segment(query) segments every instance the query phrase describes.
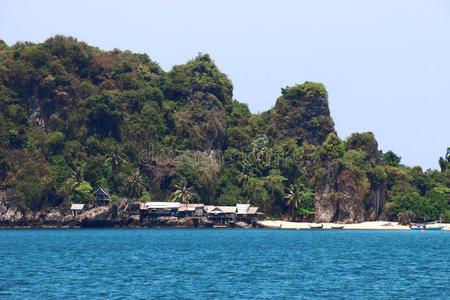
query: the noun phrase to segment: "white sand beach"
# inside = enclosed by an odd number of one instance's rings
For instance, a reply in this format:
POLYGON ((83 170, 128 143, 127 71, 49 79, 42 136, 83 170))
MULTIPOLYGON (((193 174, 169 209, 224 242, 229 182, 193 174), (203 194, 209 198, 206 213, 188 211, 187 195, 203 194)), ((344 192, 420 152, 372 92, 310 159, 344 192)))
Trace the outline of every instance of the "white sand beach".
MULTIPOLYGON (((295 222, 283 221, 279 220, 275 221, 267 220, 262 221, 257 221, 260 225, 266 228, 289 229, 305 230, 316 229, 333 229, 356 230, 410 230, 409 226, 400 225, 396 222, 386 221, 371 221, 359 223, 349 224, 327 223, 317 223, 295 222)), ((436 224, 435 226, 439 225, 446 226, 443 230, 450 230, 450 224, 446 223, 441 224, 436 224)))

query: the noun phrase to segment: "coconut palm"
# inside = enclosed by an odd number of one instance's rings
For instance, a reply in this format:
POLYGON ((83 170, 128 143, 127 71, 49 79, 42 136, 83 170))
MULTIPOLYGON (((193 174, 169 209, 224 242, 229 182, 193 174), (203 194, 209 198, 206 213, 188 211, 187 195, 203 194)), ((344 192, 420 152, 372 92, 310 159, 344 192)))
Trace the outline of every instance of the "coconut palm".
POLYGON ((193 191, 193 187, 187 187, 187 184, 184 182, 179 182, 179 183, 175 185, 176 190, 172 193, 172 201, 174 202, 178 201, 182 203, 191 203, 194 198, 198 195, 193 191))
POLYGON ((116 148, 108 154, 108 158, 106 158, 105 163, 106 165, 110 165, 114 170, 119 169, 122 165, 126 164, 126 160, 121 156, 121 154, 117 148, 116 148))
POLYGON ((302 198, 301 189, 296 185, 290 185, 286 194, 285 195, 285 199, 287 199, 287 200, 286 204, 290 207, 291 213, 294 217, 295 208, 296 209, 301 206, 302 198))
POLYGON ((71 171, 70 176, 66 181, 66 185, 68 189, 68 191, 72 191, 77 187, 84 182, 84 165, 80 164, 76 164, 71 171))
POLYGON ((127 180, 127 184, 130 198, 138 198, 140 195, 142 191, 144 183, 144 180, 139 170, 136 170, 136 171, 129 176, 128 176, 127 180))

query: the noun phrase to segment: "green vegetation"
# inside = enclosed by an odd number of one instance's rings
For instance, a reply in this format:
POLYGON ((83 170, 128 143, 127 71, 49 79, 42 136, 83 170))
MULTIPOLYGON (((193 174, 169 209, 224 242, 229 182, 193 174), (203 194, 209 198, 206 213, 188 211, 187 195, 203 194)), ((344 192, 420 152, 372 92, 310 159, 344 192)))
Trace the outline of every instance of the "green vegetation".
POLYGON ((384 211, 387 217, 395 219, 408 211, 418 220, 444 219, 450 222, 449 193, 450 181, 449 152, 439 160, 441 171, 423 171, 419 168, 409 168, 400 164, 400 157, 390 151, 379 154, 373 133, 356 133, 343 142, 336 134, 329 110, 326 90, 322 84, 310 82, 283 89, 273 109, 261 114, 252 114, 246 105, 232 98, 233 84, 217 67, 207 54, 200 54, 195 58, 166 72, 146 55, 117 50, 103 51, 70 37, 56 36, 40 44, 20 43, 10 46, 0 41, 0 189, 12 188, 18 195, 11 201, 25 209, 36 210, 69 205, 72 201, 88 203, 92 201, 92 191, 102 185, 116 198, 125 197, 132 201, 169 201, 175 199, 182 202, 200 201, 209 204, 232 205, 236 203, 251 203, 262 208, 271 217, 288 216, 305 220, 313 218, 324 186, 331 187, 331 194, 343 198, 338 186, 344 186, 363 202, 370 191, 386 188, 388 196, 384 211))
POLYGON ((399 163, 400 158, 391 152, 387 157, 394 157, 395 166, 393 166, 392 159, 385 160, 383 166, 386 174, 388 190, 388 201, 385 205, 384 211, 388 218, 392 219, 396 219, 407 212, 414 220, 419 221, 441 220, 446 222, 450 222, 450 172, 446 165, 448 165, 450 157, 448 148, 445 158, 440 157, 441 172, 434 170, 427 170, 424 173, 420 167, 409 168, 399 163))

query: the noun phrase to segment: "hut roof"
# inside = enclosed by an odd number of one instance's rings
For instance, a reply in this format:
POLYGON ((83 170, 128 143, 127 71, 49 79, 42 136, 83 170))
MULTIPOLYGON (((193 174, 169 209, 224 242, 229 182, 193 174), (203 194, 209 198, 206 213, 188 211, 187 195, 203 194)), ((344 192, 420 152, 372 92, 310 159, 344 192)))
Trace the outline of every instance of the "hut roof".
POLYGON ((235 213, 236 211, 236 206, 217 206, 218 210, 219 209, 224 213, 235 213))
POLYGON ((249 207, 249 209, 247 213, 250 214, 256 214, 258 211, 258 207, 249 207))
POLYGON ((186 204, 181 204, 179 209, 178 210, 179 212, 186 211, 194 211, 198 208, 204 208, 205 205, 204 204, 196 203, 190 203, 186 204))
POLYGON ((110 197, 110 195, 106 189, 102 186, 100 186, 95 193, 96 195, 99 194, 99 193, 107 196, 110 197))
POLYGON ((190 203, 186 204, 182 204, 185 205, 188 207, 196 207, 194 208, 200 207, 204 207, 205 205, 201 203, 190 203))
POLYGON ((176 209, 180 207, 180 203, 178 202, 146 202, 145 204, 146 208, 151 209, 176 209))
POLYGON ((214 210, 216 207, 212 205, 204 205, 204 210, 208 213, 214 210))
POLYGON ((81 210, 83 209, 85 204, 72 204, 70 209, 73 210, 81 210))
POLYGON ((250 208, 250 204, 236 204, 236 209, 238 214, 240 214, 248 212, 249 208, 250 208))

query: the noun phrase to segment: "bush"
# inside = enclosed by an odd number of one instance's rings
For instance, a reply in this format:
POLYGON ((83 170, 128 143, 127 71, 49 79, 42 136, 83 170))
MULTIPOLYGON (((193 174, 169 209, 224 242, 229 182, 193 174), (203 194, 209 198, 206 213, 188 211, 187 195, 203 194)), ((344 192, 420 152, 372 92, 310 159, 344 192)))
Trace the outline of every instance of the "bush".
POLYGON ((49 148, 51 153, 55 155, 55 154, 59 154, 64 149, 65 135, 62 133, 57 131, 51 134, 50 133, 49 144, 49 148))
POLYGON ((322 159, 334 159, 342 157, 344 153, 344 146, 342 142, 339 137, 335 134, 334 133, 330 133, 324 143, 322 144, 321 149, 321 155, 322 159))

